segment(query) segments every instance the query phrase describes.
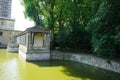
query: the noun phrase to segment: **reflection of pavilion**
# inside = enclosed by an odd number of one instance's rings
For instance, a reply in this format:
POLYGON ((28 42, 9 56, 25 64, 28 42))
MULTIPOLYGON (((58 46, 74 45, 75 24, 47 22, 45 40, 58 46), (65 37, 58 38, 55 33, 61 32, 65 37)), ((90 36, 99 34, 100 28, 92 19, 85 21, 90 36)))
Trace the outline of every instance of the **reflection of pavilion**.
POLYGON ((29 61, 32 60, 49 60, 50 58, 50 49, 49 51, 50 44, 50 40, 49 31, 48 31, 44 28, 41 26, 37 27, 34 27, 28 28, 17 37, 17 42, 19 45, 19 54, 27 60, 29 61))

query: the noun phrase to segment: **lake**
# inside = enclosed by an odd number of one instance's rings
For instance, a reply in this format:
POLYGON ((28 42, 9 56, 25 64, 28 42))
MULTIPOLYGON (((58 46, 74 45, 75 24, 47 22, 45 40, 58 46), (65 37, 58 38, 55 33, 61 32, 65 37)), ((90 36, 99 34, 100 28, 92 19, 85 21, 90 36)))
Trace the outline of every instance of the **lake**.
POLYGON ((70 61, 61 61, 57 60, 51 61, 40 61, 28 62, 23 59, 19 54, 15 53, 9 53, 5 50, 7 49, 0 49, 0 80, 120 80, 120 74, 118 73, 113 72, 106 70, 84 64, 76 62, 70 61))

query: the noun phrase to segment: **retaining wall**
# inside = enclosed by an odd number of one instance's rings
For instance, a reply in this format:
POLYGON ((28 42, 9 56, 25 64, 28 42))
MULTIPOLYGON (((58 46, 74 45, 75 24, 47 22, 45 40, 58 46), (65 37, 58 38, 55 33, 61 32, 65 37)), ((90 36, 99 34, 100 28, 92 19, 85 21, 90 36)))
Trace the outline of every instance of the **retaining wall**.
POLYGON ((68 60, 72 61, 79 62, 87 64, 101 68, 112 71, 120 73, 120 62, 110 60, 112 61, 107 60, 109 59, 106 59, 98 57, 88 54, 78 53, 80 54, 72 53, 63 52, 55 51, 51 51, 51 57, 54 61, 55 59, 64 60, 68 60))

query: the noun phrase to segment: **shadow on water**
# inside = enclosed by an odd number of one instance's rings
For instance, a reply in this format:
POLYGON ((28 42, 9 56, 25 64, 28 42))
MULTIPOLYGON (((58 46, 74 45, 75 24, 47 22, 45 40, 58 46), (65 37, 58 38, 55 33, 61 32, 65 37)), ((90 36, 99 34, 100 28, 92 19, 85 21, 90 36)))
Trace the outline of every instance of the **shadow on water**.
MULTIPOLYGON (((62 73, 68 76, 73 77, 80 78, 77 80, 120 80, 120 76, 119 76, 120 74, 118 73, 113 72, 99 68, 85 64, 71 61, 62 61, 57 60, 53 61, 47 61, 33 62, 29 62, 32 63, 40 67, 55 67, 62 66, 66 69, 61 70, 62 73)), ((73 80, 75 79, 70 79, 73 80)))

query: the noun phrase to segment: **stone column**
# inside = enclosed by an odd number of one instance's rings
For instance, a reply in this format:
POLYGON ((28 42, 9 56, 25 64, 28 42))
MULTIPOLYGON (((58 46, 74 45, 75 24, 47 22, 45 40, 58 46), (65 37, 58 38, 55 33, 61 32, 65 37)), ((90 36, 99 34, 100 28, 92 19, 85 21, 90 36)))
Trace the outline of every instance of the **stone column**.
POLYGON ((26 34, 24 35, 25 37, 25 47, 27 43, 26 40, 26 34))
POLYGON ((30 49, 33 49, 33 45, 32 40, 33 42, 32 37, 32 31, 30 34, 30 42, 29 46, 30 44, 30 49))
POLYGON ((32 42, 31 40, 32 46, 33 48, 34 42, 34 31, 32 34, 32 38, 31 36, 32 40, 31 38, 32 42))
POLYGON ((48 32, 48 34, 46 34, 46 45, 49 50, 50 48, 50 40, 51 36, 48 32))
POLYGON ((46 47, 47 46, 46 42, 47 44, 47 37, 45 33, 44 36, 44 42, 43 47, 46 47))
POLYGON ((29 36, 28 33, 25 34, 26 38, 26 46, 28 50, 29 46, 28 39, 29 41, 28 36, 29 36))
POLYGON ((26 38, 27 44, 27 49, 30 50, 31 48, 31 33, 27 33, 27 40, 26 38))

